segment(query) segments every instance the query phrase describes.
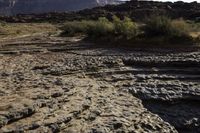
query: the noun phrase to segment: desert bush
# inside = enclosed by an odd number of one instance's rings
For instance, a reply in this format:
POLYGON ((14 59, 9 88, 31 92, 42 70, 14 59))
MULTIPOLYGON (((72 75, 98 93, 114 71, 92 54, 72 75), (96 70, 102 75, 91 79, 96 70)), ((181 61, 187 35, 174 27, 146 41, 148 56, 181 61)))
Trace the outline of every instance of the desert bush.
POLYGON ((162 16, 158 16, 154 17, 150 17, 147 21, 145 26, 144 27, 144 33, 149 36, 161 36, 168 35, 170 31, 171 23, 170 19, 167 18, 162 16))
POLYGON ((91 38, 100 38, 117 37, 121 36, 123 38, 130 39, 134 38, 137 34, 138 29, 136 25, 130 18, 126 17, 125 16, 124 20, 120 20, 118 17, 114 16, 112 22, 107 19, 107 18, 103 17, 99 18, 97 21, 78 21, 66 22, 62 28, 63 32, 62 35, 73 36, 79 34, 84 34, 91 38))
POLYGON ((158 16, 154 17, 150 17, 146 23, 146 25, 144 27, 144 33, 149 36, 158 36, 175 37, 185 37, 189 36, 189 27, 187 23, 183 20, 172 20, 164 16, 158 16))
POLYGON ((138 30, 136 25, 130 18, 126 17, 125 17, 123 21, 122 28, 122 34, 128 39, 130 39, 136 37, 137 35, 138 30))
POLYGON ((113 23, 109 21, 109 20, 104 17, 102 17, 97 20, 99 21, 95 21, 94 24, 89 26, 86 32, 88 36, 95 38, 98 37, 104 37, 110 35, 112 35, 114 32, 114 27, 113 23))
POLYGON ((73 21, 65 22, 64 26, 63 26, 60 28, 64 31, 60 34, 62 35, 73 36, 79 34, 85 34, 89 28, 90 26, 91 28, 93 24, 94 26, 94 22, 92 21, 86 21, 82 20, 84 21, 73 21))
POLYGON ((190 29, 188 24, 183 20, 182 19, 180 20, 175 20, 171 21, 171 23, 170 32, 168 34, 172 36, 178 37, 185 36, 189 36, 189 29, 190 29))
POLYGON ((189 24, 188 24, 183 20, 172 20, 171 23, 171 30, 169 34, 168 33, 169 38, 169 42, 176 43, 181 43, 182 45, 185 44, 193 44, 194 39, 193 38, 190 34, 190 28, 189 24))
POLYGON ((136 42, 142 43, 142 41, 145 43, 151 42, 155 44, 157 43, 162 44, 167 43, 172 44, 185 43, 190 44, 187 42, 192 42, 194 39, 189 35, 189 31, 190 29, 187 23, 183 20, 172 20, 166 17, 162 16, 151 17, 145 24, 138 25, 131 20, 130 18, 126 17, 122 20, 115 16, 114 15, 111 22, 107 18, 103 17, 100 18, 96 21, 78 21, 66 22, 64 26, 63 25, 64 34, 70 36, 68 35, 73 35, 82 34, 87 35, 87 39, 95 40, 100 41, 98 40, 108 41, 106 40, 113 41, 119 41, 117 40, 132 42, 136 42))
POLYGON ((113 17, 113 21, 115 33, 117 35, 122 36, 127 39, 131 39, 137 36, 138 30, 137 26, 136 25, 130 18, 126 17, 125 16, 124 20, 120 20, 118 17, 114 16, 113 17))
POLYGON ((120 20, 121 19, 116 16, 114 16, 112 17, 115 31, 114 31, 116 35, 119 35, 121 33, 122 25, 122 21, 120 20))

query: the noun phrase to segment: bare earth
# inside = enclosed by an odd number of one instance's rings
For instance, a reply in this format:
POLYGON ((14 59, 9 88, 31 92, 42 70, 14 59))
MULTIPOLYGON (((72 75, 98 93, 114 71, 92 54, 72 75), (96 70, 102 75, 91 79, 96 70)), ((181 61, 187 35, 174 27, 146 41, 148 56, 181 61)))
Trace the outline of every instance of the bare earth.
POLYGON ((129 49, 101 47, 72 38, 51 37, 47 35, 34 36, 3 40, 0 45, 0 133, 9 132, 22 132, 49 133, 53 132, 74 133, 109 133, 174 133, 179 132, 184 133, 196 133, 200 132, 200 51, 190 52, 174 52, 170 50, 154 49, 149 49, 142 53, 139 49, 127 50, 129 49))

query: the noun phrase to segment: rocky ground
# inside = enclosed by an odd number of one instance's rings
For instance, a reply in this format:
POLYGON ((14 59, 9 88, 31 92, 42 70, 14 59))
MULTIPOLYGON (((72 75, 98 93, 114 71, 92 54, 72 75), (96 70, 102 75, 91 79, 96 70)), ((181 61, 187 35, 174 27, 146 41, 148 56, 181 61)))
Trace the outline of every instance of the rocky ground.
POLYGON ((149 49, 145 50, 135 49, 130 50, 121 48, 113 48, 103 47, 80 41, 75 38, 64 38, 44 36, 38 36, 26 37, 4 40, 0 45, 0 132, 28 132, 45 133, 54 132, 75 133, 79 132, 84 133, 105 133, 109 132, 118 133, 155 133, 196 133, 200 132, 200 51, 187 51, 183 52, 170 50, 154 49, 149 49))

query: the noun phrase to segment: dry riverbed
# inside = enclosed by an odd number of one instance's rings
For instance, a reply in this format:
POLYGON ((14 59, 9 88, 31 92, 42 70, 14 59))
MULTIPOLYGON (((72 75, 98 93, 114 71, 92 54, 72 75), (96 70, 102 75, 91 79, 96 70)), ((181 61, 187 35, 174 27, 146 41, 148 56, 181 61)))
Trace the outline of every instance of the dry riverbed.
POLYGON ((75 38, 71 38, 51 37, 47 35, 40 35, 38 36, 29 36, 16 39, 8 39, 1 42, 0 51, 0 132, 31 132, 42 133, 46 132, 93 133, 122 132, 139 133, 144 132, 149 133, 153 132, 158 133, 174 133, 179 132, 184 133, 200 133, 200 51, 187 51, 183 52, 171 50, 155 49, 146 49, 145 52, 139 49, 106 48, 80 41, 75 38))

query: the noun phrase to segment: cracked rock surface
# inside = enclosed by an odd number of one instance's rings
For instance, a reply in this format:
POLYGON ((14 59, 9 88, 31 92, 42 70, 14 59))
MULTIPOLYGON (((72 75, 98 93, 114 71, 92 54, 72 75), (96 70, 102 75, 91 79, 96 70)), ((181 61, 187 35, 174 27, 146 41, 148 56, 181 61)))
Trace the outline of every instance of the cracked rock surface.
POLYGON ((107 48, 80 41, 75 38, 69 38, 49 37, 45 36, 40 38, 27 37, 16 40, 12 40, 2 43, 0 48, 0 132, 24 132, 47 133, 51 132, 76 133, 105 133, 109 132, 118 133, 128 132, 133 133, 148 133, 152 132, 159 133, 168 133, 185 132, 198 133, 200 128, 200 55, 200 51, 190 52, 164 52, 161 50, 151 50, 144 52, 119 48, 107 48))

